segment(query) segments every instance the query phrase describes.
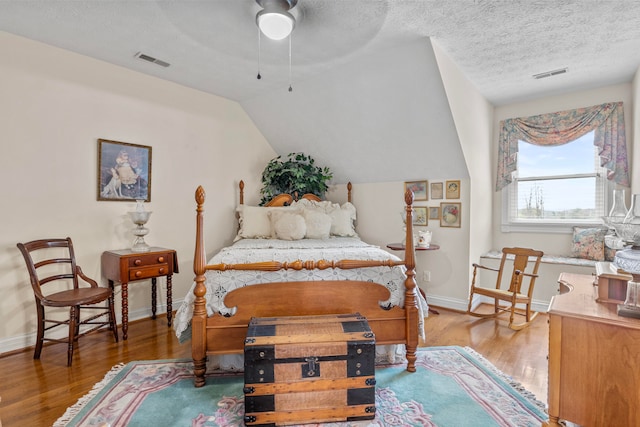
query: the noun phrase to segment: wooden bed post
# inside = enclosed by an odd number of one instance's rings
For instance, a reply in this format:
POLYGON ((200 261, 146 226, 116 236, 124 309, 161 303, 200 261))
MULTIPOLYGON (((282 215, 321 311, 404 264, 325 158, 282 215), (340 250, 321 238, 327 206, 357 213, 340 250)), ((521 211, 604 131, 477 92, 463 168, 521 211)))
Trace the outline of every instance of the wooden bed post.
POLYGON ((353 183, 349 182, 347 184, 348 195, 347 193, 347 200, 350 204, 352 202, 352 198, 351 194, 352 192, 352 184, 353 183))
POLYGON ((245 184, 243 180, 240 180, 239 185, 239 204, 242 205, 244 204, 244 188, 245 184))
POLYGON ((196 387, 201 387, 205 384, 206 360, 206 324, 207 320, 206 303, 205 271, 206 261, 204 240, 203 233, 203 216, 205 196, 205 191, 200 185, 195 192, 195 198, 197 206, 196 225, 196 239, 194 261, 195 284, 194 293, 195 296, 193 318, 191 323, 192 333, 192 356, 194 363, 194 383, 196 387))
POLYGON ((405 255, 406 276, 405 285, 405 296, 406 328, 407 345, 406 343, 407 370, 410 372, 415 372, 416 353, 418 344, 418 313, 416 293, 415 266, 415 251, 413 239, 413 207, 414 193, 409 189, 405 192, 406 216, 406 232, 405 255))

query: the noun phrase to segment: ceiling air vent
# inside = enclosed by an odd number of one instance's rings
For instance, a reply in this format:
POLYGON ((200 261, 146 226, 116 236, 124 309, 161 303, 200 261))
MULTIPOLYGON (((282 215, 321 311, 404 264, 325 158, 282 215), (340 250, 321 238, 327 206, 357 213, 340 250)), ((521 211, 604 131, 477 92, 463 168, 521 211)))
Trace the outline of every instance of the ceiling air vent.
POLYGON ((170 65, 170 63, 163 61, 153 57, 140 52, 139 52, 134 55, 134 56, 139 59, 165 67, 171 66, 170 65))
POLYGON ((534 74, 532 77, 535 79, 540 79, 566 73, 568 69, 569 68, 564 68, 558 69, 541 73, 537 74, 534 74))

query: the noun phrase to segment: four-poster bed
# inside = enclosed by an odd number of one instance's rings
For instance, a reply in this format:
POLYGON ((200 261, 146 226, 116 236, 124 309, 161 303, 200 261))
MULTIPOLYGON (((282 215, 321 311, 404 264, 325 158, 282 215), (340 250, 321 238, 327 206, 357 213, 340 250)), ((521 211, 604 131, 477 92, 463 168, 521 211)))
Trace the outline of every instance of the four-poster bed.
MULTIPOLYGON (((195 383, 197 387, 204 386, 208 356, 242 354, 248 325, 252 317, 271 317, 358 313, 366 317, 375 335, 377 347, 400 343, 406 349, 407 371, 415 371, 416 351, 419 339, 423 334, 423 316, 427 315, 426 302, 417 290, 415 278, 415 254, 413 244, 412 215, 413 192, 405 192, 406 214, 406 249, 403 260, 379 248, 360 241, 354 231, 353 236, 334 234, 325 239, 302 239, 298 241, 271 239, 241 239, 233 245, 245 244, 241 258, 230 258, 225 248, 207 264, 204 237, 204 215, 205 191, 201 186, 195 191, 196 209, 196 235, 194 265, 195 278, 190 301, 186 298, 176 318, 189 316, 195 383), (224 285, 215 285, 209 281, 234 274, 224 285), (325 259, 335 249, 341 258, 325 259), (387 278, 397 272, 401 274, 401 279, 387 278), (258 275, 258 280, 249 279, 248 273, 258 275), (243 262, 225 262, 226 259, 241 259, 243 262), (289 255, 290 249, 299 247, 299 251, 289 255), (212 307, 214 300, 218 300, 218 307, 212 307), (311 251, 307 246, 313 246, 315 251, 311 251), (230 283, 234 285, 221 291, 230 283), (317 245, 323 246, 318 253, 317 245), (264 244, 272 250, 263 249, 264 244)), ((348 183, 349 201, 341 206, 327 202, 319 202, 317 197, 303 196, 308 202, 296 202, 289 196, 276 196, 277 202, 266 206, 292 204, 287 208, 252 207, 252 209, 281 209, 287 214, 311 217, 305 209, 327 212, 335 221, 349 209, 353 209, 351 219, 355 219, 355 208, 350 204, 352 184, 348 183)), ((240 182, 240 205, 244 204, 244 183, 240 182)), ((239 209, 241 230, 238 235, 242 234, 243 211, 239 209)), ((248 211, 244 211, 245 229, 248 225, 248 211)), ((183 331, 176 329, 178 336, 183 331)), ((274 214, 270 214, 273 223, 274 214)))

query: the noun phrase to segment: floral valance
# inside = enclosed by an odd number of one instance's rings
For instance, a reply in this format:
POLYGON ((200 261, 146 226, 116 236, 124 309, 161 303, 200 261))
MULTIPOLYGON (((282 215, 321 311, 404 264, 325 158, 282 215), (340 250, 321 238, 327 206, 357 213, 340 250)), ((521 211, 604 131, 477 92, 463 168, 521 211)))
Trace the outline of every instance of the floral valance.
POLYGON ((595 129, 594 144, 599 150, 600 164, 608 170, 607 178, 623 186, 629 186, 629 180, 623 106, 622 102, 608 103, 590 107, 528 117, 507 119, 500 123, 500 128, 496 191, 500 190, 513 181, 512 175, 517 168, 518 141, 522 140, 535 145, 561 145, 572 141, 595 129))

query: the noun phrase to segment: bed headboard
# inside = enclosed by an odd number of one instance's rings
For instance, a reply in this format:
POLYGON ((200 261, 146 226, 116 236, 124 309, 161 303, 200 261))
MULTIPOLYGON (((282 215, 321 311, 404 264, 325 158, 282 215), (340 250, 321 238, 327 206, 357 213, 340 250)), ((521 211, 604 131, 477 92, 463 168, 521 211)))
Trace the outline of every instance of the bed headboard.
MULTIPOLYGON (((297 192, 292 195, 288 194, 280 194, 275 196, 268 202, 263 206, 268 207, 274 207, 285 206, 289 205, 295 201, 302 199, 304 199, 321 202, 321 198, 316 195, 311 193, 307 193, 299 197, 297 192)), ((244 187, 245 185, 243 179, 239 183, 239 202, 242 206, 244 203, 244 187)), ((350 181, 347 185, 347 201, 351 203, 352 201, 351 193, 352 191, 352 185, 350 181)))

